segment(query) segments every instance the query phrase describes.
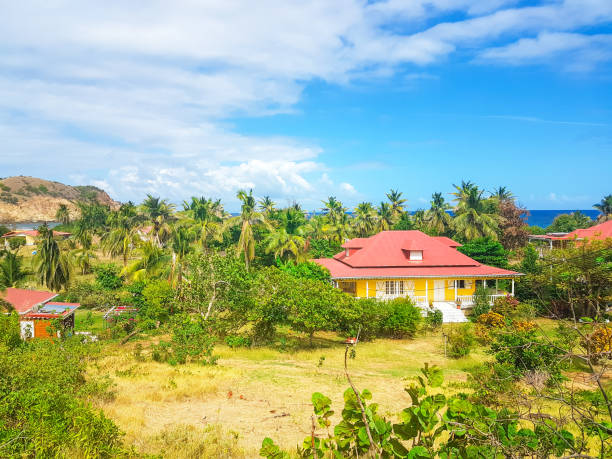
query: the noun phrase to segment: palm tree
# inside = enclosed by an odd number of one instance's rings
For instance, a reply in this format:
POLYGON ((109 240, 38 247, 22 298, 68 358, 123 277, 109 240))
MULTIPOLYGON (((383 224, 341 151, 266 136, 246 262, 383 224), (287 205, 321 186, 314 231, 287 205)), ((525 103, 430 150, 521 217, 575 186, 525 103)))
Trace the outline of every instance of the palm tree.
POLYGON ((65 204, 60 204, 58 208, 55 216, 56 220, 65 225, 69 224, 70 222, 70 214, 68 208, 65 204))
POLYGON ((192 220, 199 234, 199 238, 203 248, 206 249, 210 240, 222 241, 223 237, 223 229, 222 220, 224 213, 223 207, 220 200, 207 199, 203 197, 198 198, 192 197, 191 203, 184 202, 183 207, 192 220))
POLYGON ((269 197, 271 196, 264 196, 263 198, 259 200, 259 205, 261 210, 265 215, 269 215, 271 213, 275 210, 276 203, 269 197))
POLYGON ((453 221, 453 226, 458 236, 468 241, 480 237, 489 237, 493 239, 497 239, 497 231, 498 227, 497 216, 494 214, 486 212, 485 202, 482 196, 484 192, 471 182, 462 181, 461 186, 453 185, 457 191, 451 193, 455 196, 456 206, 454 210, 456 216, 453 221))
POLYGON ((240 255, 243 252, 247 271, 250 263, 254 259, 255 253, 255 240, 253 232, 253 226, 259 224, 263 224, 268 227, 270 226, 265 217, 261 212, 256 211, 256 202, 251 189, 247 195, 246 190, 239 190, 236 197, 242 202, 241 207, 241 212, 239 216, 231 218, 226 221, 226 227, 241 225, 241 231, 236 252, 240 255))
POLYGON ((102 248, 105 254, 109 254, 113 257, 121 256, 123 261, 123 265, 126 266, 130 254, 140 241, 137 224, 139 218, 124 216, 117 212, 112 220, 112 228, 102 238, 102 248))
POLYGON ((92 270, 93 262, 97 257, 94 251, 89 248, 82 247, 72 250, 70 254, 73 260, 73 264, 78 267, 83 275, 90 273, 92 270))
POLYGON ((328 225, 326 223, 325 218, 319 215, 313 215, 307 222, 304 228, 304 233, 310 237, 317 239, 324 238, 327 234, 326 230, 328 225))
POLYGON ((293 258, 297 262, 305 260, 307 244, 305 239, 302 235, 289 233, 284 227, 270 232, 264 242, 266 245, 266 253, 274 253, 275 257, 282 259, 286 255, 293 258))
POLYGON ((341 215, 346 213, 346 208, 344 208, 341 202, 337 200, 334 196, 330 196, 327 201, 322 201, 325 206, 321 209, 323 213, 328 219, 329 223, 333 225, 341 218, 341 215))
POLYGON ((376 212, 371 203, 367 202, 362 202, 355 208, 354 223, 356 234, 360 237, 367 237, 371 235, 375 229, 377 217, 376 212))
POLYGON ((378 216, 377 221, 376 219, 377 224, 376 228, 378 232, 382 231, 386 231, 390 229, 394 225, 395 221, 392 210, 391 203, 381 202, 379 207, 377 209, 378 216))
POLYGON ((141 206, 144 214, 153 225, 152 234, 157 245, 161 247, 170 234, 169 221, 173 218, 172 213, 175 207, 173 204, 169 203, 165 199, 161 199, 148 194, 141 206))
POLYGON ((67 256, 61 252, 59 247, 53 236, 53 232, 45 225, 38 228, 41 239, 36 256, 36 271, 39 283, 54 291, 59 291, 63 288, 67 287, 70 281, 71 274, 69 260, 67 256))
POLYGON ((425 220, 429 229, 434 233, 438 235, 447 234, 452 224, 452 219, 447 211, 452 207, 446 203, 442 193, 437 192, 432 194, 431 207, 426 213, 425 220))
POLYGON ((173 230, 170 242, 170 247, 172 251, 172 261, 171 280, 175 286, 182 283, 184 259, 192 250, 191 244, 195 238, 194 234, 187 226, 177 226, 173 230))
POLYGON ((330 239, 337 242, 341 244, 347 239, 351 237, 352 233, 352 223, 350 218, 348 214, 342 212, 337 218, 335 224, 326 226, 325 231, 330 235, 330 239))
POLYGON ((491 197, 495 199, 499 202, 514 200, 515 197, 511 191, 507 189, 508 188, 504 186, 500 186, 491 193, 491 197))
POLYGON ((15 287, 26 275, 22 268, 22 257, 13 252, 7 251, 0 262, 0 288, 15 287))
POLYGON ((407 201, 406 199, 402 199, 401 197, 403 193, 396 190, 391 189, 389 193, 386 194, 386 196, 389 201, 391 205, 391 209, 393 217, 397 219, 404 211, 404 205, 407 201))
POLYGON ((148 278, 158 277, 164 274, 164 268, 169 266, 169 256, 158 245, 151 241, 147 241, 142 244, 141 248, 142 256, 123 268, 120 274, 133 281, 142 281, 148 278))
POLYGON ((601 221, 606 221, 612 218, 612 194, 606 196, 598 203, 593 205, 594 208, 600 211, 603 214, 597 218, 601 221))

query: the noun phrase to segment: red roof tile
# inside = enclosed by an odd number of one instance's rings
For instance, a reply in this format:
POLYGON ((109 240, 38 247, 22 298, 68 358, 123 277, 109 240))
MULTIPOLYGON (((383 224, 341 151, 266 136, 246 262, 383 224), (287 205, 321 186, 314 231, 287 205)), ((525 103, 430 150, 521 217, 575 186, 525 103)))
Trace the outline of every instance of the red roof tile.
MULTIPOLYGON (((385 231, 368 238, 366 242, 360 240, 358 244, 364 247, 352 251, 348 257, 345 252, 337 254, 331 259, 320 259, 314 260, 329 270, 333 278, 362 278, 417 277, 462 276, 466 277, 507 276, 515 276, 521 274, 516 272, 499 268, 483 265, 456 250, 448 242, 457 243, 447 238, 440 239, 431 237, 419 231, 385 231), (423 260, 410 260, 409 250, 423 250, 423 260)), ((343 246, 356 247, 349 242, 343 246)))
POLYGON ((602 240, 608 238, 612 238, 612 219, 602 223, 585 229, 578 229, 569 233, 565 238, 568 239, 585 239, 585 238, 598 240, 602 240))
POLYGON ((454 248, 463 246, 463 245, 447 237, 441 236, 435 236, 434 239, 447 245, 454 248))
POLYGON ((7 288, 4 297, 5 300, 11 304, 19 314, 23 314, 31 310, 35 306, 49 301, 58 295, 52 292, 30 290, 13 288, 7 288))
MULTIPOLYGON (((36 230, 17 230, 15 231, 11 231, 1 236, 2 237, 21 237, 25 236, 38 237, 40 233, 36 230)), ((72 234, 68 232, 57 231, 53 231, 54 236, 68 236, 72 234)))

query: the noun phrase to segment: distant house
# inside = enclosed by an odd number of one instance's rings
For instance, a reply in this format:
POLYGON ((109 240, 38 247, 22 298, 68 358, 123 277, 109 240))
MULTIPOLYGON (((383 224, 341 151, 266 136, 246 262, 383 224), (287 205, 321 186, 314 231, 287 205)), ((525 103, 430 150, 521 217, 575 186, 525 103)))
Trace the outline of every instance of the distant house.
POLYGON ((478 285, 495 288, 495 293, 488 296, 491 302, 497 297, 514 294, 514 281, 521 273, 482 264, 456 250, 461 244, 444 237, 431 237, 419 231, 384 231, 368 238, 357 238, 349 240, 342 246, 345 250, 331 258, 315 259, 316 263, 327 268, 331 272, 331 277, 337 287, 356 297, 391 299, 399 297, 411 297, 416 304, 427 306, 431 303, 461 303, 461 308, 473 305, 473 296, 478 285), (507 292, 498 289, 498 282, 501 278, 511 280, 511 290, 507 292))
MULTIPOLYGON (((530 235, 528 240, 538 242, 545 242, 548 246, 549 249, 566 247, 568 245, 587 240, 604 240, 612 237, 612 220, 611 220, 583 229, 577 229, 568 233, 548 233, 544 235, 530 235)), ((542 250, 540 250, 540 254, 543 254, 542 250)))
POLYGON ((13 306, 19 315, 21 331, 21 335, 23 339, 32 338, 51 338, 48 329, 52 322, 59 319, 62 323, 64 329, 74 329, 74 313, 81 304, 75 303, 52 302, 52 300, 59 295, 52 292, 41 291, 13 288, 7 288, 3 298, 13 306))
POLYGON ((137 233, 141 240, 144 242, 152 240, 152 232, 154 228, 153 226, 144 226, 137 229, 137 233))
MULTIPOLYGON (((39 232, 36 230, 17 230, 6 233, 0 237, 4 239, 5 246, 8 246, 8 239, 17 237, 21 237, 25 238, 25 245, 32 246, 36 244, 36 241, 39 236, 39 232)), ((64 239, 69 237, 72 233, 57 231, 53 231, 53 235, 64 239)))

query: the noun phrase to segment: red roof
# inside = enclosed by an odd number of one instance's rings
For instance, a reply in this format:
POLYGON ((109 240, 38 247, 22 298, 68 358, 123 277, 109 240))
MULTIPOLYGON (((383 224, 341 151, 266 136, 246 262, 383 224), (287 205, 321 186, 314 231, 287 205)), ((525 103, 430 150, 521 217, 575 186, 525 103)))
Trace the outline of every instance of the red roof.
POLYGON ((598 240, 602 240, 608 238, 612 238, 612 219, 602 223, 585 229, 578 229, 569 233, 566 237, 568 239, 585 239, 585 238, 598 240))
POLYGON ((57 296, 57 294, 52 292, 30 290, 13 288, 7 288, 4 297, 5 300, 11 304, 19 314, 23 314, 31 310, 34 306, 45 303, 57 296))
POLYGON ((447 245, 454 248, 462 246, 463 245, 447 237, 441 236, 435 236, 434 239, 447 245))
POLYGON ((365 241, 358 241, 362 248, 354 250, 347 257, 346 252, 339 253, 331 259, 318 259, 314 261, 330 270, 332 278, 358 278, 419 277, 462 276, 466 277, 507 276, 521 275, 517 272, 484 265, 459 252, 449 245, 448 241, 457 244, 451 240, 431 237, 419 231, 384 231, 369 238, 365 241), (422 260, 410 260, 409 250, 423 250, 422 260))

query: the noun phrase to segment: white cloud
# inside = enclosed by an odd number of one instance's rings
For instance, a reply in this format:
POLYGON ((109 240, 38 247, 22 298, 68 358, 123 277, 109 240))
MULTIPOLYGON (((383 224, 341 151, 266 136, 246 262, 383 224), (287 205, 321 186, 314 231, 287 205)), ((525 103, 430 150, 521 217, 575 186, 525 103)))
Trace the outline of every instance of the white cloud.
MULTIPOLYGON (((279 199, 318 200, 326 194, 353 195, 358 192, 322 162, 320 146, 283 137, 262 137, 240 134, 230 123, 232 116, 260 116, 293 110, 307 84, 315 79, 341 85, 356 79, 383 79, 402 71, 406 81, 437 77, 416 67, 439 61, 458 49, 467 49, 484 59, 515 63, 546 58, 554 53, 586 51, 596 42, 595 51, 603 53, 609 36, 582 36, 572 30, 612 21, 612 3, 608 0, 586 0, 544 1, 541 6, 519 7, 516 0, 396 0, 369 2, 363 0, 259 1, 256 6, 246 0, 208 1, 148 1, 146 7, 136 0, 118 2, 33 0, 28 2, 5 2, 0 17, 0 136, 4 140, 0 160, 12 170, 47 176, 77 177, 80 182, 98 183, 111 189, 119 199, 141 199, 146 191, 180 200, 195 192, 230 199, 238 187, 254 187, 257 194, 269 194, 279 199), (444 22, 447 14, 465 19, 444 22), (506 43, 489 50, 491 41, 506 43)), ((592 54, 588 63, 603 60, 592 54)))

